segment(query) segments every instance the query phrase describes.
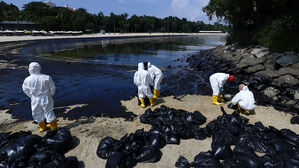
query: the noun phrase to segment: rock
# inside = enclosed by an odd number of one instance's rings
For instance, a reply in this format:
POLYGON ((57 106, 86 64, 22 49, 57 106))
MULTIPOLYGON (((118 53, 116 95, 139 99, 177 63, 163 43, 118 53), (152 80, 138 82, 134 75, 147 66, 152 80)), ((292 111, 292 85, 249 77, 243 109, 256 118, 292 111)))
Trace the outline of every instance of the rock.
MULTIPOLYGON (((264 58, 259 58, 249 57, 241 59, 239 63, 235 65, 240 68, 245 68, 250 66, 254 66, 258 64, 264 63, 266 59, 264 58)), ((263 68, 264 70, 264 65, 263 68)))
POLYGON ((222 57, 223 58, 229 61, 239 61, 241 58, 241 54, 237 54, 234 56, 233 54, 227 53, 225 54, 223 54, 222 57))
POLYGON ((299 71, 299 63, 295 63, 297 64, 293 64, 291 67, 295 69, 298 69, 299 71))
POLYGON ((286 55, 284 56, 283 56, 276 60, 276 63, 282 66, 282 67, 286 67, 291 65, 294 64, 298 63, 299 61, 299 57, 296 55, 286 55))
POLYGON ((269 52, 267 51, 265 52, 261 52, 257 54, 254 55, 258 58, 261 58, 269 54, 269 52))
POLYGON ((278 71, 278 74, 281 75, 287 75, 287 74, 299 77, 299 70, 291 67, 282 67, 284 68, 280 68, 278 71))
POLYGON ((268 59, 264 64, 266 70, 276 70, 277 65, 275 60, 273 59, 268 59))
POLYGON ((259 48, 254 48, 251 52, 252 55, 255 55, 263 51, 265 49, 259 48))
POLYGON ((254 66, 252 66, 246 69, 246 72, 250 73, 254 73, 259 71, 264 70, 264 66, 260 64, 254 66))
POLYGON ((294 99, 297 100, 299 100, 299 90, 296 90, 294 95, 294 99))
POLYGON ((269 55, 268 58, 271 59, 276 60, 280 58, 286 56, 284 54, 278 53, 273 53, 269 55))
POLYGON ((278 93, 279 95, 279 90, 273 87, 270 87, 266 88, 263 92, 266 96, 271 97, 273 97, 277 95, 278 93))
POLYGON ((276 86, 280 86, 279 87, 284 83, 288 84, 289 85, 293 85, 291 86, 296 85, 298 85, 299 84, 299 80, 294 77, 290 75, 283 75, 285 76, 281 76, 273 80, 274 81, 270 84, 272 84, 276 86))

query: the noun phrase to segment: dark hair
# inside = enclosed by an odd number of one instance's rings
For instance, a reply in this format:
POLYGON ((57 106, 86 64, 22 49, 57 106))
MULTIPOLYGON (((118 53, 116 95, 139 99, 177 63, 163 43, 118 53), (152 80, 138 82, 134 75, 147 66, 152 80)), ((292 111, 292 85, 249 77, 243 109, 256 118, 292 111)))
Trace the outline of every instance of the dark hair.
POLYGON ((144 62, 143 65, 144 63, 144 70, 146 70, 147 72, 148 68, 148 62, 144 62))

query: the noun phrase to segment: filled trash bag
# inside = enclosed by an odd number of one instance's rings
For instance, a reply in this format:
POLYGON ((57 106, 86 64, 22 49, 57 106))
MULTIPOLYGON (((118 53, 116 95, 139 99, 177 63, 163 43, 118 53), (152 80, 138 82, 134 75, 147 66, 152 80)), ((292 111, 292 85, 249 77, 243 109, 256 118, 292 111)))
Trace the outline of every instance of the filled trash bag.
POLYGON ((35 151, 36 150, 34 146, 35 145, 41 142, 41 137, 40 137, 36 135, 27 135, 23 137, 19 137, 18 139, 12 139, 7 146, 3 147, 0 151, 0 158, 7 158, 8 164, 16 163, 19 162, 23 162, 30 158, 30 157, 35 151))
POLYGON ((72 146, 72 137, 70 131, 65 128, 58 128, 54 131, 46 132, 48 133, 44 136, 42 141, 43 145, 50 148, 60 152, 63 153, 67 152, 72 146))
POLYGON ((178 159, 175 164, 176 167, 179 168, 190 168, 192 166, 186 158, 180 155, 178 159))
POLYGON ((193 166, 196 168, 220 168, 221 166, 221 164, 219 160, 215 158, 212 152, 210 151, 206 152, 201 152, 197 155, 195 156, 193 166))
POLYGON ((148 148, 144 148, 141 150, 142 152, 135 156, 136 161, 139 162, 144 162, 153 163, 157 162, 161 159, 162 155, 162 152, 160 150, 148 148))
POLYGON ((116 140, 111 137, 107 137, 103 139, 102 139, 97 149, 97 156, 103 159, 108 159, 109 157, 110 156, 115 153, 115 151, 113 147, 114 143, 118 140, 116 140))
POLYGON ((29 161, 30 165, 30 166, 43 167, 48 167, 55 168, 53 167, 62 168, 76 168, 78 164, 78 161, 76 157, 69 157, 65 158, 63 154, 58 153, 57 151, 45 148, 43 148, 41 149, 33 155, 31 157, 29 161))
MULTIPOLYGON (((78 161, 76 157, 69 157, 65 158, 64 154, 57 150, 57 146, 53 145, 45 146, 43 141, 45 139, 37 135, 32 135, 31 132, 25 132, 21 131, 13 134, 7 133, 0 133, 1 144, 0 151, 0 168, 19 168, 23 167, 30 168, 41 168, 39 167, 48 168, 76 168, 78 164, 78 161)), ((67 143, 71 144, 71 141, 67 143)))

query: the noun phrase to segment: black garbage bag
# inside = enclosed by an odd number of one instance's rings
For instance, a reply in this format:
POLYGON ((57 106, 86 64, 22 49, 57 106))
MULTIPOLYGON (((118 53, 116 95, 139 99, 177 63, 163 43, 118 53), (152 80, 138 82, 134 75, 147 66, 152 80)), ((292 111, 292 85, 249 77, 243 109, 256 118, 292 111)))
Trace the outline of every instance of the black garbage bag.
POLYGON ((163 148, 166 144, 166 141, 164 137, 158 134, 152 134, 149 139, 148 144, 147 146, 153 149, 159 149, 163 148))
POLYGON ((232 157, 233 155, 232 151, 229 145, 218 145, 220 146, 215 146, 217 147, 213 150, 215 158, 222 160, 224 160, 232 157))
POLYGON ((221 164, 219 160, 215 158, 212 152, 210 151, 206 152, 201 152, 197 155, 195 156, 193 166, 196 168, 221 168, 221 164))
POLYGON ((257 168, 262 167, 263 163, 262 165, 261 159, 257 156, 253 150, 254 149, 249 148, 246 144, 239 144, 237 145, 236 145, 233 151, 234 154, 236 159, 239 164, 239 168, 240 167, 257 168))
POLYGON ((180 155, 178 159, 175 164, 176 167, 181 168, 190 168, 192 166, 186 158, 180 155))
POLYGON ((103 139, 102 139, 98 146, 96 153, 98 157, 102 158, 103 159, 108 159, 109 157, 110 156, 116 152, 114 149, 114 143, 118 140, 116 140, 111 137, 107 137, 103 139))
POLYGON ((117 152, 115 153, 110 156, 109 157, 106 163, 106 168, 127 168, 125 167, 126 165, 126 158, 127 158, 125 154, 117 152))
POLYGON ((223 161, 222 163, 222 167, 225 168, 239 168, 236 158, 232 157, 230 158, 229 158, 223 161))
POLYGON ((292 131, 288 129, 284 129, 280 130, 285 140, 289 141, 287 142, 298 147, 299 145, 299 135, 298 135, 292 131))
POLYGON ((156 163, 157 162, 161 159, 162 155, 162 152, 161 151, 157 149, 153 149, 144 147, 145 148, 141 149, 141 153, 140 153, 137 155, 135 155, 135 159, 138 163, 139 162, 156 163))
POLYGON ((63 154, 69 150, 72 146, 72 137, 70 131, 65 128, 57 128, 56 130, 48 132, 47 133, 43 138, 42 143, 43 141, 44 146, 48 147, 51 149, 53 149, 63 154))
POLYGON ((195 111, 194 113, 195 119, 197 123, 197 124, 201 125, 205 123, 207 119, 207 118, 198 111, 195 111))
POLYGON ((10 133, 0 133, 0 149, 7 144, 8 140, 9 142, 9 137, 10 133))
POLYGON ((293 124, 299 124, 299 116, 295 116, 291 118, 290 123, 293 124))
POLYGON ((254 151, 264 153, 267 151, 269 147, 268 147, 267 143, 262 141, 263 140, 258 139, 257 136, 253 136, 250 134, 246 132, 242 134, 241 134, 239 138, 239 143, 243 144, 247 144, 247 146, 254 150, 254 151))
POLYGON ((167 144, 175 144, 179 145, 180 144, 180 140, 177 136, 169 134, 164 135, 166 134, 163 134, 163 135, 165 138, 167 144))
POLYGON ((29 161, 29 165, 32 166, 40 167, 44 167, 55 168, 53 167, 62 168, 75 168, 78 166, 78 162, 77 158, 72 156, 70 157, 65 158, 63 154, 61 154, 54 150, 45 148, 40 148, 39 151, 32 155, 29 161))
POLYGON ((16 164, 25 164, 21 162, 26 162, 26 160, 30 158, 30 157, 35 151, 36 150, 34 146, 37 144, 39 144, 41 141, 41 137, 40 137, 36 135, 26 135, 23 137, 19 137, 18 139, 14 139, 12 138, 11 142, 8 143, 10 144, 4 147, 0 150, 0 156, 1 160, 7 159, 9 165, 13 163, 16 164))
POLYGON ((194 138, 199 140, 203 140, 207 138, 207 134, 206 136, 204 128, 196 128, 198 129, 193 129, 194 134, 194 138))
POLYGON ((277 152, 284 153, 293 153, 294 151, 294 146, 289 143, 285 140, 281 138, 273 138, 270 142, 277 152))

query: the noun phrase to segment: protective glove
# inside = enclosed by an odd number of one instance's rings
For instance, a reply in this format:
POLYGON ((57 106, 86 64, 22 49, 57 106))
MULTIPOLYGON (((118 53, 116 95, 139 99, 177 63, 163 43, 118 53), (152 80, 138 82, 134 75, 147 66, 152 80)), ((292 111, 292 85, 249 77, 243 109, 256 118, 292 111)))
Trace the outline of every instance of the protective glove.
POLYGON ((219 89, 221 90, 219 91, 224 92, 224 89, 222 88, 219 89))

